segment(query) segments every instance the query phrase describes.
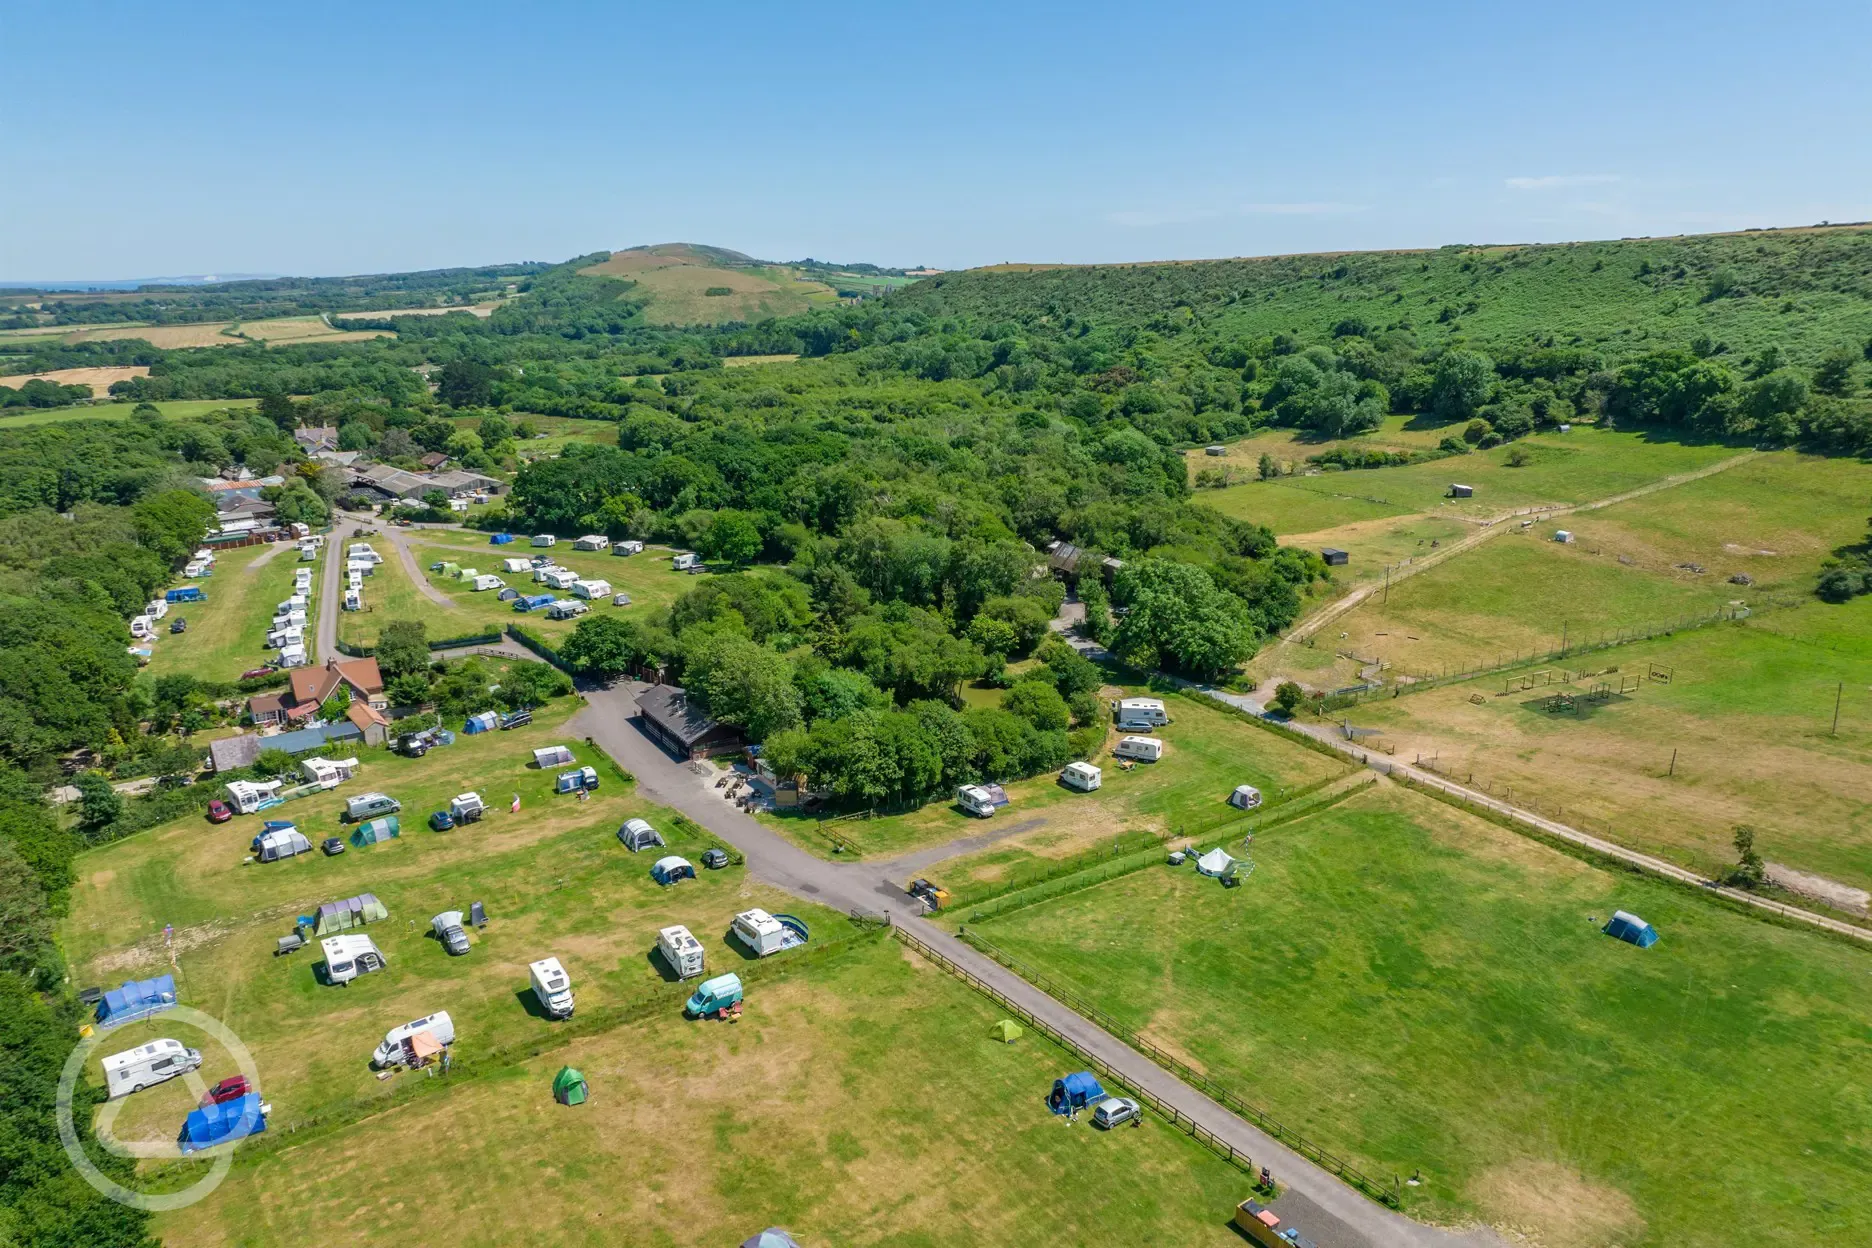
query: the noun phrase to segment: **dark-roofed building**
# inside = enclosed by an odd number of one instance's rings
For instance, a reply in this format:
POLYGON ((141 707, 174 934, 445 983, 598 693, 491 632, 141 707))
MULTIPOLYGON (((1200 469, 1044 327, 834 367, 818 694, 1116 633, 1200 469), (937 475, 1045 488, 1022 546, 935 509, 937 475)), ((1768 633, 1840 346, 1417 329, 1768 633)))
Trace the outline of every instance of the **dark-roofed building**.
MULTIPOLYGON (((1076 580, 1081 571, 1081 562, 1087 552, 1073 544, 1062 540, 1056 540, 1048 544, 1048 569, 1069 580, 1076 580)), ((1101 579, 1109 581, 1112 575, 1123 566, 1123 561, 1105 555, 1100 562, 1101 579)))
POLYGON ((262 748, 262 738, 255 734, 247 733, 212 741, 209 746, 211 769, 218 774, 253 765, 257 760, 262 748))
POLYGON ((1328 566, 1346 566, 1349 561, 1349 554, 1343 549, 1328 547, 1320 550, 1321 557, 1328 566))
POLYGON ((659 685, 648 689, 637 698, 639 714, 647 731, 661 745, 679 758, 691 759, 738 751, 743 744, 737 729, 715 720, 679 686, 659 685))

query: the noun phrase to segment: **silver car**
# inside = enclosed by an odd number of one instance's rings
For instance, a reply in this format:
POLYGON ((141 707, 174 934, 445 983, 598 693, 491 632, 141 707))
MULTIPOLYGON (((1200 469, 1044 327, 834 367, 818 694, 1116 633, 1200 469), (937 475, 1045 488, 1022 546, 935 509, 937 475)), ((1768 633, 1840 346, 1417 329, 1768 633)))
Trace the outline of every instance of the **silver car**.
POLYGON ((1129 1122, 1135 1124, 1141 1121, 1141 1111, 1138 1101, 1129 1098, 1108 1097, 1094 1104, 1092 1111, 1093 1126, 1109 1130, 1129 1122))

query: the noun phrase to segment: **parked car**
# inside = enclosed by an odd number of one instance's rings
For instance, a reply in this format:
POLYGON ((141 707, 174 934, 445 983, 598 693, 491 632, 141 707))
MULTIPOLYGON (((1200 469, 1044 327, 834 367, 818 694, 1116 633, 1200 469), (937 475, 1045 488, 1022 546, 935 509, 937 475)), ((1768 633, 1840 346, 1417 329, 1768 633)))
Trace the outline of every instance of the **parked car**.
POLYGON ((187 628, 187 621, 185 617, 178 617, 171 623, 169 631, 172 635, 185 633, 187 628))
POLYGON ((440 832, 450 830, 456 826, 455 821, 451 814, 445 810, 437 810, 430 815, 428 822, 432 830, 440 832))
POLYGON ((1093 1105, 1092 1118, 1094 1126, 1109 1129, 1138 1120, 1141 1112, 1138 1101, 1128 1098, 1109 1097, 1093 1105))
POLYGON ((207 810, 207 816, 210 822, 217 824, 228 822, 233 816, 233 812, 223 800, 214 799, 209 802, 207 810))
POLYGON ((327 856, 336 856, 346 852, 347 846, 345 839, 341 837, 330 837, 323 841, 321 847, 323 853, 327 856))
POLYGON ((245 1075, 235 1075, 224 1079, 211 1087, 205 1092, 200 1102, 203 1107, 235 1100, 255 1090, 245 1075))
POLYGON ((718 848, 710 848, 701 855, 701 861, 706 868, 713 869, 720 869, 728 866, 729 858, 725 851, 718 848))
POLYGON ((255 679, 273 674, 278 669, 271 665, 264 665, 254 669, 250 669, 241 673, 241 679, 255 679))

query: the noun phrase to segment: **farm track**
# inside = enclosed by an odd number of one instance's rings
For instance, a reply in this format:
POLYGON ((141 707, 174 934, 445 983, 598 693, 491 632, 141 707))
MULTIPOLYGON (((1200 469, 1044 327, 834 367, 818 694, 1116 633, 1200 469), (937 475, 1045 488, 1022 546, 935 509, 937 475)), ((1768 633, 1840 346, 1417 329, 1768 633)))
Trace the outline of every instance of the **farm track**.
MULTIPOLYGON (((1695 470, 1669 476, 1618 494, 1578 504, 1540 505, 1517 509, 1479 522, 1478 531, 1395 570, 1389 579, 1390 585, 1438 566, 1510 530, 1509 521, 1532 516, 1547 518, 1590 512, 1672 488, 1714 475, 1756 458, 1760 452, 1747 451, 1695 470)), ((1320 629, 1351 612, 1384 587, 1384 581, 1360 587, 1325 605, 1295 625, 1281 639, 1282 644, 1301 642, 1315 635, 1320 629)))
POLYGON ((1333 1248, 1498 1248, 1504 1242, 1489 1228, 1455 1231, 1425 1226, 1375 1202, 1186 1083, 1181 1078, 987 956, 925 919, 922 907, 906 894, 896 874, 903 864, 947 856, 948 845, 881 863, 836 863, 814 858, 727 801, 706 776, 669 756, 635 722, 634 694, 645 686, 620 681, 612 686, 581 684, 589 706, 568 724, 569 731, 594 741, 635 777, 642 796, 677 810, 742 852, 752 875, 795 896, 848 911, 879 912, 953 967, 960 969, 1042 1021, 1078 1049, 1118 1073, 1123 1080, 1274 1173, 1294 1199, 1287 1207, 1275 1201, 1276 1211, 1305 1218, 1311 1236, 1333 1248))
POLYGON ((460 609, 454 601, 430 582, 409 547, 407 537, 412 532, 427 532, 435 530, 413 530, 385 524, 379 531, 395 548, 402 567, 416 588, 433 602, 450 611, 456 611, 460 609))

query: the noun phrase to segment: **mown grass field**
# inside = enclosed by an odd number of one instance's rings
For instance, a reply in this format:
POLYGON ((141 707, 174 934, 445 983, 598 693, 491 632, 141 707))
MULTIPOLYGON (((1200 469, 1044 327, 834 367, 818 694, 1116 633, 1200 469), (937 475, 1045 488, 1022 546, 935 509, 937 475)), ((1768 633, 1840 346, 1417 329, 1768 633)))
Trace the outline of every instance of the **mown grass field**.
POLYGON ((1717 444, 1692 444, 1631 432, 1576 426, 1568 433, 1538 433, 1497 448, 1407 466, 1285 477, 1273 482, 1256 481, 1201 493, 1204 502, 1228 514, 1266 524, 1279 533, 1304 533, 1390 514, 1419 513, 1481 519, 1535 506, 1576 504, 1605 499, 1742 454, 1741 449, 1717 444), (1460 500, 1447 497, 1450 483, 1474 485, 1474 497, 1460 500), (1509 454, 1517 449, 1529 459, 1521 468, 1508 466, 1509 454))
MULTIPOLYGON (((1617 672, 1597 677, 1612 687, 1640 677, 1636 691, 1575 714, 1543 711, 1540 690, 1503 695, 1504 677, 1494 676, 1394 699, 1380 698, 1345 712, 1353 724, 1378 729, 1404 759, 1436 756, 1440 768, 1460 781, 1471 777, 1548 809, 1561 808, 1597 833, 1715 874, 1733 863, 1732 828, 1742 822, 1754 827, 1765 858, 1862 888, 1872 888, 1872 646, 1853 653, 1816 644, 1802 633, 1831 627, 1842 609, 1816 604, 1739 623, 1712 626, 1579 658, 1560 666, 1617 672), (1646 679, 1653 663, 1671 671, 1668 685, 1646 679)), ((1586 678, 1566 688, 1583 694, 1594 681, 1586 678)))
MULTIPOLYGON (((1053 771, 1005 786, 1012 803, 987 821, 969 816, 951 802, 936 801, 909 813, 840 822, 834 829, 867 856, 886 857, 967 837, 993 838, 994 849, 942 867, 947 885, 997 881, 1014 865, 1069 855, 1132 830, 1198 835, 1218 826, 1238 822, 1241 814, 1225 804, 1236 785, 1248 782, 1272 797, 1282 788, 1296 788, 1345 770, 1337 761, 1292 744, 1194 699, 1169 696, 1165 699, 1173 722, 1151 733, 1167 742, 1163 760, 1122 771, 1108 753, 1120 737, 1114 728, 1090 760, 1102 768, 1102 787, 1089 795, 1064 788, 1053 771)), ((815 832, 813 818, 761 816, 814 852, 828 852, 828 842, 815 832)), ((1116 698, 1121 690, 1112 685, 1104 695, 1116 698)))
MULTIPOLYGON (((664 890, 648 876, 657 852, 629 854, 613 835, 626 817, 647 817, 692 863, 712 842, 684 835, 665 811, 642 800, 588 747, 567 738, 562 725, 575 704, 568 698, 526 729, 470 737, 417 761, 368 750, 359 776, 327 794, 277 808, 266 817, 291 817, 315 844, 315 852, 273 864, 243 863, 261 818, 244 816, 219 827, 192 817, 86 855, 64 935, 75 977, 107 985, 166 969, 160 928, 174 924, 182 1000, 222 1018, 252 1049, 280 1127, 356 1101, 387 1097, 405 1076, 379 1083, 366 1068, 370 1052, 391 1026, 442 1008, 452 1013, 463 1056, 551 1035, 552 1026, 532 1005, 526 964, 546 955, 558 956, 572 975, 580 1007, 593 1010, 636 998, 664 981, 661 963, 650 958, 659 927, 683 922, 704 942, 714 972, 742 967, 747 958, 724 939, 733 915, 752 906, 793 913, 830 938, 844 922, 828 910, 794 906, 731 866, 664 890), (291 931, 294 916, 363 891, 375 892, 391 916, 364 929, 387 956, 389 967, 339 988, 318 980, 318 944, 287 957, 272 957, 275 938, 291 931), (403 802, 401 838, 328 858, 316 851, 317 841, 349 831, 337 819, 346 795, 384 791, 403 802), (603 787, 587 802, 551 793, 555 773, 530 767, 533 747, 569 743, 580 761, 599 767, 603 787), (449 957, 429 930, 433 914, 483 901, 491 918, 464 957, 449 957), (480 792, 492 808, 484 821, 440 834, 427 829, 427 814, 468 790, 480 792), (515 792, 523 804, 517 815, 507 809, 515 792)), ((118 1134, 173 1138, 188 1096, 179 1083, 130 1098, 118 1134)), ((123 1029, 122 1049, 168 1031, 158 1019, 123 1029)))
POLYGON ((1009 1046, 988 1036, 997 1014, 987 1000, 880 936, 779 980, 753 984, 738 1025, 686 1022, 672 1012, 581 1040, 322 1139, 245 1162, 207 1202, 160 1218, 153 1229, 168 1243, 287 1248, 323 1241, 500 1245, 635 1244, 718 1248, 779 1224, 808 1244, 987 1247, 1017 1243, 1233 1245, 1241 1241, 1226 1224, 1249 1179, 1158 1120, 1110 1134, 1050 1117, 1040 1102, 1052 1080, 1080 1064, 1031 1033, 1009 1046), (549 1081, 563 1063, 587 1075, 592 1100, 573 1109, 552 1102, 549 1081))
MULTIPOLYGON (((207 596, 207 602, 171 604, 169 615, 158 622, 159 633, 148 669, 152 675, 186 674, 213 681, 228 681, 277 657, 263 644, 277 605, 291 596, 296 568, 314 568, 314 590, 318 587, 326 554, 313 564, 300 563, 296 547, 289 543, 237 548, 218 555, 213 576, 199 581, 178 583, 199 585, 207 596), (167 628, 179 616, 188 619, 188 632, 171 636, 167 628)), ((314 592, 308 612, 307 637, 314 636, 318 595, 314 592)))
MULTIPOLYGON (((63 408, 11 410, 0 416, 0 428, 97 419, 118 419, 129 416, 138 404, 129 402, 116 402, 63 408)), ((166 400, 155 404, 169 419, 185 419, 231 408, 252 407, 258 400, 246 399, 222 400, 166 400)))
POLYGON ((1872 964, 1864 950, 1736 914, 1673 886, 1598 869, 1388 784, 1319 815, 1277 827, 1256 838, 1256 870, 1239 890, 1163 866, 971 926, 1007 952, 1071 983, 1115 1016, 1370 1173, 1423 1176, 1406 1201, 1415 1215, 1454 1221, 1475 1215, 1548 1245, 1700 1246, 1853 1243, 1872 1237, 1872 964), (1598 932, 1615 907, 1637 912, 1660 929, 1661 943, 1642 951, 1598 932))

